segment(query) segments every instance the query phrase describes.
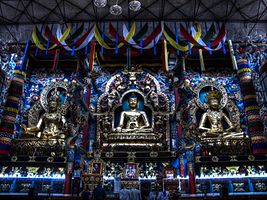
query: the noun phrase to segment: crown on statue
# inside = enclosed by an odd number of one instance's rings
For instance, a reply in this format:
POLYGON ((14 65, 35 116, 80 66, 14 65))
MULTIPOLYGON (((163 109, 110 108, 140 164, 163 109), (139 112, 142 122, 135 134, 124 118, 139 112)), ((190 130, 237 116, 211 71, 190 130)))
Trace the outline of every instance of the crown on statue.
POLYGON ((48 99, 48 102, 53 101, 58 101, 59 99, 59 95, 58 97, 57 91, 53 91, 52 90, 51 95, 48 99))
POLYGON ((137 99, 137 97, 135 93, 131 93, 130 97, 129 98, 133 99, 137 99))
POLYGON ((206 96, 206 98, 208 101, 212 99, 215 99, 220 100, 221 98, 221 93, 217 90, 212 90, 208 92, 206 96))

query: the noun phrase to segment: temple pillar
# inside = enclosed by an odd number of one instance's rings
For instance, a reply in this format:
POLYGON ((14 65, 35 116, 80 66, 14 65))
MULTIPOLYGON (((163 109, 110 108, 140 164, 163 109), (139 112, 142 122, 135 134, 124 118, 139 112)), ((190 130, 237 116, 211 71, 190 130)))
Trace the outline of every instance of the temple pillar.
POLYGON ((14 130, 14 123, 15 125, 17 115, 19 111, 18 109, 19 107, 20 99, 23 93, 23 88, 26 77, 26 73, 25 72, 26 70, 27 54, 29 47, 29 39, 26 44, 26 46, 24 50, 23 58, 19 60, 16 62, 16 66, 13 72, 14 74, 13 78, 7 92, 7 99, 4 108, 3 117, 0 126, 0 155, 5 155, 9 154, 11 142, 14 130))
POLYGON ((189 177, 188 182, 188 190, 189 194, 196 194, 196 185, 195 174, 194 163, 190 161, 190 163, 189 161, 187 165, 188 177, 189 177))
MULTIPOLYGON (((88 138, 89 124, 89 120, 86 120, 86 121, 83 127, 83 138, 82 145, 85 150, 88 151, 88 138)), ((91 90, 91 85, 90 80, 87 87, 86 100, 86 102, 85 102, 88 108, 90 107, 90 100, 91 92, 90 94, 91 90)))
POLYGON ((185 167, 184 169, 185 165, 184 167, 184 161, 183 154, 180 154, 179 158, 179 162, 180 170, 179 168, 180 174, 181 177, 185 177, 185 167))
POLYGON ((263 63, 260 69, 260 82, 262 89, 262 95, 264 102, 263 100, 263 105, 260 112, 262 113, 262 118, 264 123, 265 131, 267 131, 267 59, 264 64, 263 63))
POLYGON ((257 97, 255 89, 253 83, 252 79, 251 70, 246 59, 242 59, 238 60, 238 72, 237 72, 240 80, 240 84, 241 90, 243 96, 245 111, 247 119, 248 128, 248 132, 252 142, 252 148, 253 154, 266 154, 267 152, 267 145, 266 136, 264 132, 264 128, 263 123, 260 117, 260 108, 258 105, 256 97, 257 97))
POLYGON ((14 130, 14 123, 15 125, 17 115, 19 111, 18 109, 19 107, 20 99, 22 95, 23 91, 23 87, 26 76, 25 72, 21 70, 21 66, 22 62, 20 59, 20 61, 16 63, 16 66, 14 72, 14 76, 8 89, 7 95, 7 99, 4 108, 3 117, 0 126, 0 153, 1 155, 5 155, 9 154, 11 142, 14 130))
POLYGON ((73 166, 73 162, 68 162, 67 165, 66 173, 65 174, 64 189, 63 193, 66 194, 70 194, 71 192, 71 186, 72 174, 73 166))

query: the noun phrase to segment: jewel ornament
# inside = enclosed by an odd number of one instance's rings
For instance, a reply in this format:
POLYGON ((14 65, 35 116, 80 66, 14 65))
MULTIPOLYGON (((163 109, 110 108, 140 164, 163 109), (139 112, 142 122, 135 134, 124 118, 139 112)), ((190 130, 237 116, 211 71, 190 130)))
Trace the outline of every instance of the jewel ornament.
MULTIPOLYGON (((121 14, 122 14, 122 7, 118 4, 118 0, 116 0, 116 4, 111 6, 109 10, 110 12, 110 14, 117 16, 121 14)), ((141 8, 141 2, 137 0, 134 0, 130 1, 128 6, 131 11, 135 11, 135 12, 140 10, 141 8)), ((103 8, 104 7, 107 5, 107 0, 94 0, 94 5, 99 8, 103 8)))
POLYGON ((138 12, 141 8, 141 2, 136 0, 134 0, 130 2, 129 5, 129 9, 136 12, 137 10, 138 12))
POLYGON ((94 0, 94 5, 97 7, 102 8, 100 7, 105 7, 107 3, 107 0, 94 0))
POLYGON ((116 15, 117 16, 121 14, 122 12, 122 7, 117 4, 114 5, 110 7, 110 12, 112 15, 116 15))

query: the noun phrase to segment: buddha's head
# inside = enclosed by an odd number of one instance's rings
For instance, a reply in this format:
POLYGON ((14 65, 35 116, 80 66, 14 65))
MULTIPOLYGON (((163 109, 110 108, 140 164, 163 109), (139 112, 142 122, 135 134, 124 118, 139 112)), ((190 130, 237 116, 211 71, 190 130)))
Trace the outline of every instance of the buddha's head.
POLYGON ((52 112, 56 111, 58 107, 59 101, 59 97, 57 95, 53 95, 49 97, 48 102, 49 111, 52 112))
POLYGON ((219 107, 221 96, 220 92, 216 90, 211 90, 206 96, 208 102, 207 102, 210 108, 216 110, 219 108, 219 107))
POLYGON ((133 93, 132 92, 131 96, 130 96, 128 101, 130 108, 135 109, 136 108, 138 103, 137 100, 137 96, 133 93))

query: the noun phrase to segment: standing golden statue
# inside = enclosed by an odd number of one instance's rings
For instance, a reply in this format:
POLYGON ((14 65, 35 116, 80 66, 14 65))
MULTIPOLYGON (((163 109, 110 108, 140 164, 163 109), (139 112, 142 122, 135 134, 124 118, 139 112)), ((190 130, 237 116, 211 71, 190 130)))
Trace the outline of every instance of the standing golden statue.
POLYGON ((27 128, 24 124, 22 126, 26 135, 31 136, 36 136, 39 138, 45 139, 54 138, 65 138, 65 136, 64 132, 66 132, 67 128, 66 120, 64 115, 60 112, 59 96, 55 93, 56 94, 51 95, 48 100, 48 108, 46 112, 41 116, 36 126, 27 128), (43 129, 42 131, 42 127, 44 127, 43 129))
POLYGON ((219 91, 215 90, 211 90, 206 96, 207 99, 208 109, 204 114, 203 112, 200 122, 199 129, 206 132, 202 133, 204 137, 209 137, 213 138, 216 137, 229 135, 229 132, 233 130, 235 128, 234 127, 232 123, 226 114, 225 114, 220 106, 221 95, 219 91), (227 125, 227 128, 223 128, 226 127, 223 125, 227 125))
POLYGON ((128 100, 128 104, 131 109, 132 110, 127 111, 123 111, 120 116, 120 119, 118 127, 116 129, 117 132, 124 132, 139 131, 144 132, 150 126, 146 113, 143 111, 137 110, 137 106, 138 104, 136 95, 133 93, 132 93, 128 100))

